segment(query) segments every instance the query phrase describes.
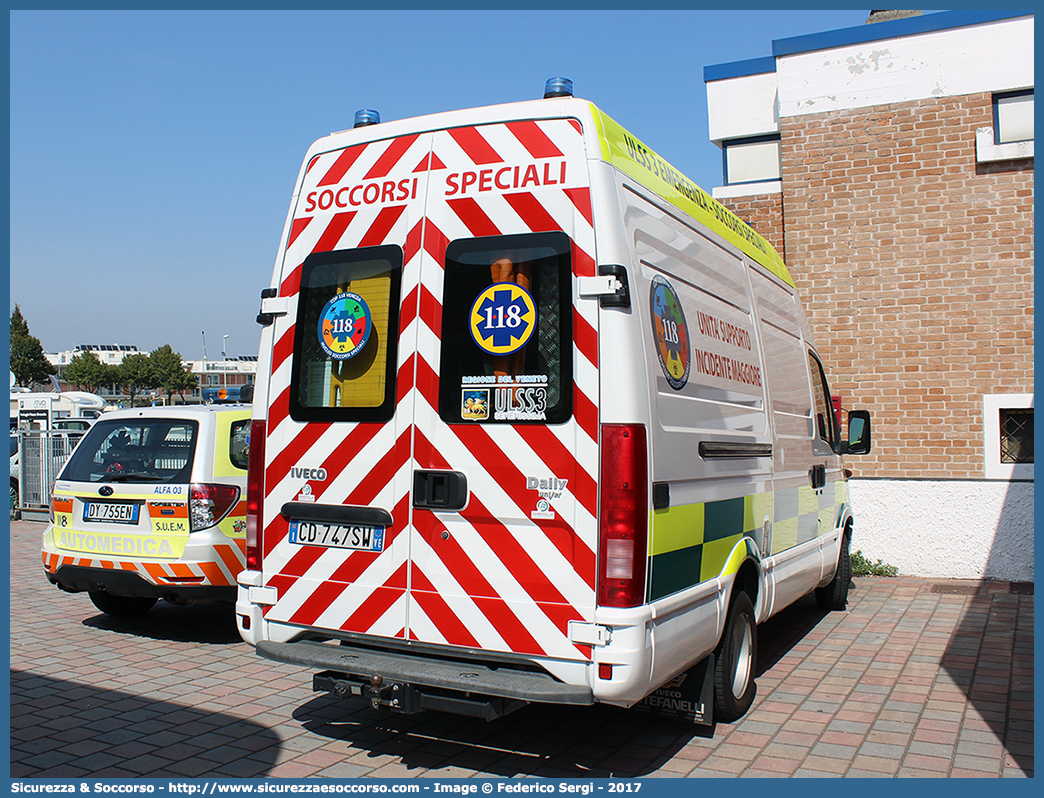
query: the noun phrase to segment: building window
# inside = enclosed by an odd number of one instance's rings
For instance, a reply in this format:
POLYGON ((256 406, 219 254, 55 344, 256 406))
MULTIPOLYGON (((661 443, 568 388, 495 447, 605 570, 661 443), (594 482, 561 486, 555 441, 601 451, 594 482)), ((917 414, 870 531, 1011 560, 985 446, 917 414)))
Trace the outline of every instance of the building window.
POLYGON ((999 145, 1034 140, 1034 91, 1030 89, 1022 91, 994 95, 993 101, 994 111, 995 143, 999 145))
POLYGON ((1000 429, 1000 459, 1002 464, 1030 464, 1034 463, 1033 448, 1034 433, 1033 428, 1033 409, 1011 409, 1001 408, 999 413, 1000 429))
POLYGON ((1019 91, 993 94, 993 125, 976 129, 976 158, 978 163, 985 163, 1034 158, 1034 89, 1028 89, 1019 91))
POLYGON ((728 140, 722 142, 724 181, 728 185, 781 180, 781 144, 779 134, 728 140))
POLYGON ((984 396, 984 409, 983 426, 985 450, 985 477, 991 479, 1034 480, 1033 437, 1033 394, 997 394, 984 396))

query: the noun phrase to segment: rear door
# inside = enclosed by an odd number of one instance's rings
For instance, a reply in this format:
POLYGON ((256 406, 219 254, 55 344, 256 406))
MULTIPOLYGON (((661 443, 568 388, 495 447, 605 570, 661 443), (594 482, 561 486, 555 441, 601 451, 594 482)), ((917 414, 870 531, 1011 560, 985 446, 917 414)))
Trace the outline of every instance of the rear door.
POLYGON ((589 648, 568 642, 569 622, 593 620, 595 582, 597 439, 597 302, 586 300, 574 307, 575 276, 594 274, 593 243, 585 157, 579 122, 564 119, 487 125, 436 132, 433 140, 432 175, 422 267, 422 300, 439 312, 421 313, 415 434, 416 490, 435 493, 443 471, 467 482, 455 508, 439 507, 440 498, 414 494, 410 627, 416 639, 494 650, 576 659, 589 656, 589 648))
POLYGON ((469 127, 378 142, 320 156, 309 167, 291 230, 281 294, 297 300, 277 326, 269 425, 265 546, 266 582, 279 588, 279 601, 265 617, 296 625, 486 649, 576 659, 591 652, 568 642, 569 621, 590 621, 594 607, 597 440, 597 305, 574 312, 575 276, 594 274, 593 235, 582 135, 575 120, 554 120, 469 127), (364 530, 360 539, 332 540, 330 519, 364 530))

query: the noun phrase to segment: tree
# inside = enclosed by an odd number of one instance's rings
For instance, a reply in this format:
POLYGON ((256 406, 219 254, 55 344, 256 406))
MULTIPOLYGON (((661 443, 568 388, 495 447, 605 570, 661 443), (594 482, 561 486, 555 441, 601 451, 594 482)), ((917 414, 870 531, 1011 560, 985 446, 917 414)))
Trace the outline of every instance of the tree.
POLYGON ((137 353, 125 357, 117 369, 116 383, 122 386, 128 394, 131 408, 133 407, 135 396, 144 389, 157 387, 156 376, 150 356, 143 353, 137 353))
POLYGON ((40 340, 30 334, 28 325, 21 312, 17 303, 10 319, 10 370, 14 373, 17 383, 25 387, 30 387, 46 381, 48 376, 58 373, 56 368, 45 358, 40 340))
POLYGON ((99 389, 107 385, 111 385, 111 367, 102 364, 97 355, 91 351, 85 351, 73 357, 65 368, 63 376, 65 380, 79 389, 92 393, 97 393, 99 389))
POLYGON ((183 391, 195 386, 196 380, 189 370, 184 367, 181 355, 173 351, 169 344, 150 352, 149 358, 155 373, 155 386, 160 388, 166 392, 169 404, 173 404, 173 393, 181 393, 184 404, 183 391))

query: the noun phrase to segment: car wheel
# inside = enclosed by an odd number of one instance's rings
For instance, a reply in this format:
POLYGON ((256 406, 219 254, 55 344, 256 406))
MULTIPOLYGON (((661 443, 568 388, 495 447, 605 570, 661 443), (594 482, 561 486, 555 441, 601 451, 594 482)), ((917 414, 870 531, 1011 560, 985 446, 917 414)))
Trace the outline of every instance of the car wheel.
POLYGON ((850 541, 849 534, 843 534, 838 564, 832 581, 824 587, 816 588, 815 593, 816 602, 820 609, 831 611, 845 609, 852 576, 851 560, 849 551, 850 541))
POLYGON ((89 591, 89 597, 96 608, 109 615, 122 618, 138 616, 148 611, 157 601, 155 597, 116 596, 103 591, 89 591))
POLYGON ((745 714, 752 704, 756 693, 755 672, 757 657, 757 629, 754 616, 754 608, 747 593, 741 591, 735 595, 730 608, 722 638, 715 653, 715 719, 726 723, 736 721, 745 714))

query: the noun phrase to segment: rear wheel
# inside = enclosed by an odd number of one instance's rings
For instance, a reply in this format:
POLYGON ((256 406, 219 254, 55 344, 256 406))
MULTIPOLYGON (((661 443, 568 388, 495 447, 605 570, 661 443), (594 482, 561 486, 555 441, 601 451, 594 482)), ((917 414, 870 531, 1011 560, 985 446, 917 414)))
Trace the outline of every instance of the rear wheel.
POLYGON ((816 602, 820 609, 827 610, 843 610, 846 606, 852 575, 851 561, 849 548, 850 544, 850 537, 846 530, 841 543, 839 559, 833 580, 827 585, 815 590, 816 602))
POLYGON ((752 602, 746 592, 738 592, 732 602, 722 639, 715 653, 715 719, 725 722, 733 722, 743 716, 751 706, 756 693, 755 670, 757 651, 757 630, 752 602))
POLYGON ((132 617, 143 614, 149 610, 158 600, 152 597, 122 596, 115 596, 106 592, 93 590, 88 592, 92 603, 101 611, 114 617, 132 617))

